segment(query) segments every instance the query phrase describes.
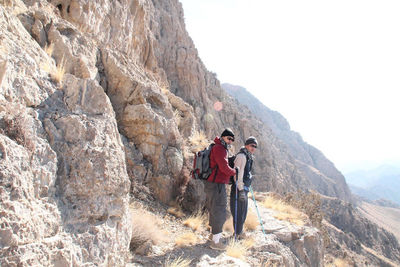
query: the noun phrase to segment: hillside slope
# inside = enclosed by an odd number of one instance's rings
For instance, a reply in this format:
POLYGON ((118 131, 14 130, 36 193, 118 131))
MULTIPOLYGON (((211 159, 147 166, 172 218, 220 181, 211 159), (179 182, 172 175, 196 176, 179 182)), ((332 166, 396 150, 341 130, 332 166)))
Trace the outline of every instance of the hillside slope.
MULTIPOLYGON (((243 106, 238 105, 221 87, 214 74, 206 70, 185 28, 182 7, 178 1, 145 0, 121 1, 55 0, 0 0, 0 211, 0 266, 123 266, 130 258, 129 250, 133 228, 129 204, 132 198, 154 196, 153 202, 168 204, 175 202, 188 211, 195 212, 204 205, 203 183, 189 179, 189 175, 194 151, 204 146, 227 126, 232 127, 237 136, 236 150, 250 134, 256 136, 260 144, 255 167, 255 187, 260 191, 292 192, 314 188, 346 205, 350 198, 347 187, 330 167, 317 157, 313 158, 314 165, 298 160, 283 141, 264 123, 243 106)), ((396 244, 389 243, 381 245, 389 253, 396 244)), ((397 254, 393 252, 393 258, 398 261, 397 254)), ((383 234, 382 240, 389 239, 383 234)))

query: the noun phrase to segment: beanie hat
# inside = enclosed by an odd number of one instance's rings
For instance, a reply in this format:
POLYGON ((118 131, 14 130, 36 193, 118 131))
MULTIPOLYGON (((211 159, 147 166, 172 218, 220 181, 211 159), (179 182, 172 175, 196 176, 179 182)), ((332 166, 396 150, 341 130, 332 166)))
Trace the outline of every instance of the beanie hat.
POLYGON ((227 128, 222 132, 221 137, 225 136, 229 136, 234 137, 234 133, 233 132, 230 128, 227 128))
POLYGON ((245 141, 245 145, 255 144, 258 145, 258 142, 256 138, 252 136, 251 136, 245 141))

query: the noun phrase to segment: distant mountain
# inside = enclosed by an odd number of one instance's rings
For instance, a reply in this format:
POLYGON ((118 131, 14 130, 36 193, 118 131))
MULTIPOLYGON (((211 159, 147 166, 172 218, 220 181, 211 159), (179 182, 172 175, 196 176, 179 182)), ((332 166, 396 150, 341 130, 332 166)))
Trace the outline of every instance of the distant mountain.
POLYGON ((350 187, 353 193, 361 196, 373 201, 381 198, 389 200, 394 202, 400 205, 400 194, 398 193, 400 188, 400 167, 391 165, 383 165, 376 168, 368 171, 364 170, 355 171, 345 174, 346 180, 351 186, 350 187))

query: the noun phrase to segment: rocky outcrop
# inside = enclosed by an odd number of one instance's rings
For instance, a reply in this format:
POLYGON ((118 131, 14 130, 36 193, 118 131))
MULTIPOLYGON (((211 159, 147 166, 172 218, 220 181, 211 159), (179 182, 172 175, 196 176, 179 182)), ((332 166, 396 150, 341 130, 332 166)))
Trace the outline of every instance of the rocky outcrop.
MULTIPOLYGON (((125 262, 130 240, 131 225, 128 219, 129 181, 125 164, 125 156, 112 105, 103 89, 96 80, 66 73, 61 86, 52 80, 48 72, 56 69, 57 53, 54 54, 55 61, 44 52, 40 42, 60 32, 73 35, 74 29, 50 12, 44 14, 43 7, 52 10, 52 6, 46 3, 39 8, 38 3, 28 7, 20 1, 13 1, 9 7, 0 5, 1 48, 8 51, 1 56, 7 61, 7 67, 2 78, 0 99, 1 105, 0 121, 1 125, 0 144, 1 149, 0 170, 0 211, 0 265, 5 266, 76 266, 121 265, 125 262), (45 34, 35 35, 45 29, 38 27, 47 21, 45 34), (26 30, 30 25, 32 32, 26 30)), ((72 53, 73 49, 68 44, 66 37, 58 36, 59 45, 64 44, 64 51, 72 53)), ((66 71, 72 73, 76 71, 75 64, 66 65, 66 71)))
POLYGON ((359 210, 349 203, 345 203, 341 200, 334 198, 322 197, 322 204, 323 210, 326 215, 327 219, 333 226, 328 227, 333 243, 330 247, 340 246, 358 254, 364 254, 372 262, 379 262, 379 259, 372 257, 367 251, 366 253, 364 247, 368 247, 377 253, 395 262, 400 262, 400 246, 398 241, 395 236, 391 233, 373 223, 362 215, 359 210))
MULTIPOLYGON (((333 167, 316 151, 307 151, 305 158, 294 156, 286 141, 277 136, 272 125, 268 125, 253 115, 249 109, 236 103, 221 87, 216 75, 206 70, 185 28, 181 4, 176 0, 165 1, 131 0, 110 1, 102 0, 15 0, 0 0, 0 213, 0 266, 123 266, 129 249, 131 230, 130 215, 128 209, 129 191, 146 198, 146 193, 139 194, 138 190, 150 192, 161 202, 166 203, 176 200, 187 210, 194 211, 202 207, 204 194, 201 182, 188 179, 192 156, 192 139, 202 130, 210 140, 225 127, 231 127, 237 135, 236 151, 248 136, 255 135, 260 143, 255 166, 254 185, 259 190, 268 190, 282 193, 300 188, 328 188, 323 193, 346 199, 346 193, 333 167)), ((318 234, 311 229, 300 234, 281 232, 272 237, 278 245, 260 242, 262 251, 287 266, 310 265, 321 262, 323 251, 318 234)))

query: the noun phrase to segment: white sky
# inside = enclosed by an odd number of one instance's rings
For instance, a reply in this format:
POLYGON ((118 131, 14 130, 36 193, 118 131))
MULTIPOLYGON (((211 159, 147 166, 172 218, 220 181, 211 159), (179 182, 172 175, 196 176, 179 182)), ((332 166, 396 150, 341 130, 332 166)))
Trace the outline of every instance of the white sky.
POLYGON ((317 0, 181 0, 185 14, 186 27, 195 44, 204 63, 209 70, 215 72, 220 81, 243 86, 257 97, 268 107, 279 112, 288 119, 292 129, 300 133, 305 141, 317 147, 340 169, 346 171, 350 165, 379 163, 391 160, 400 160, 400 12, 400 1, 396 0, 337 0, 333 1, 317 0))

